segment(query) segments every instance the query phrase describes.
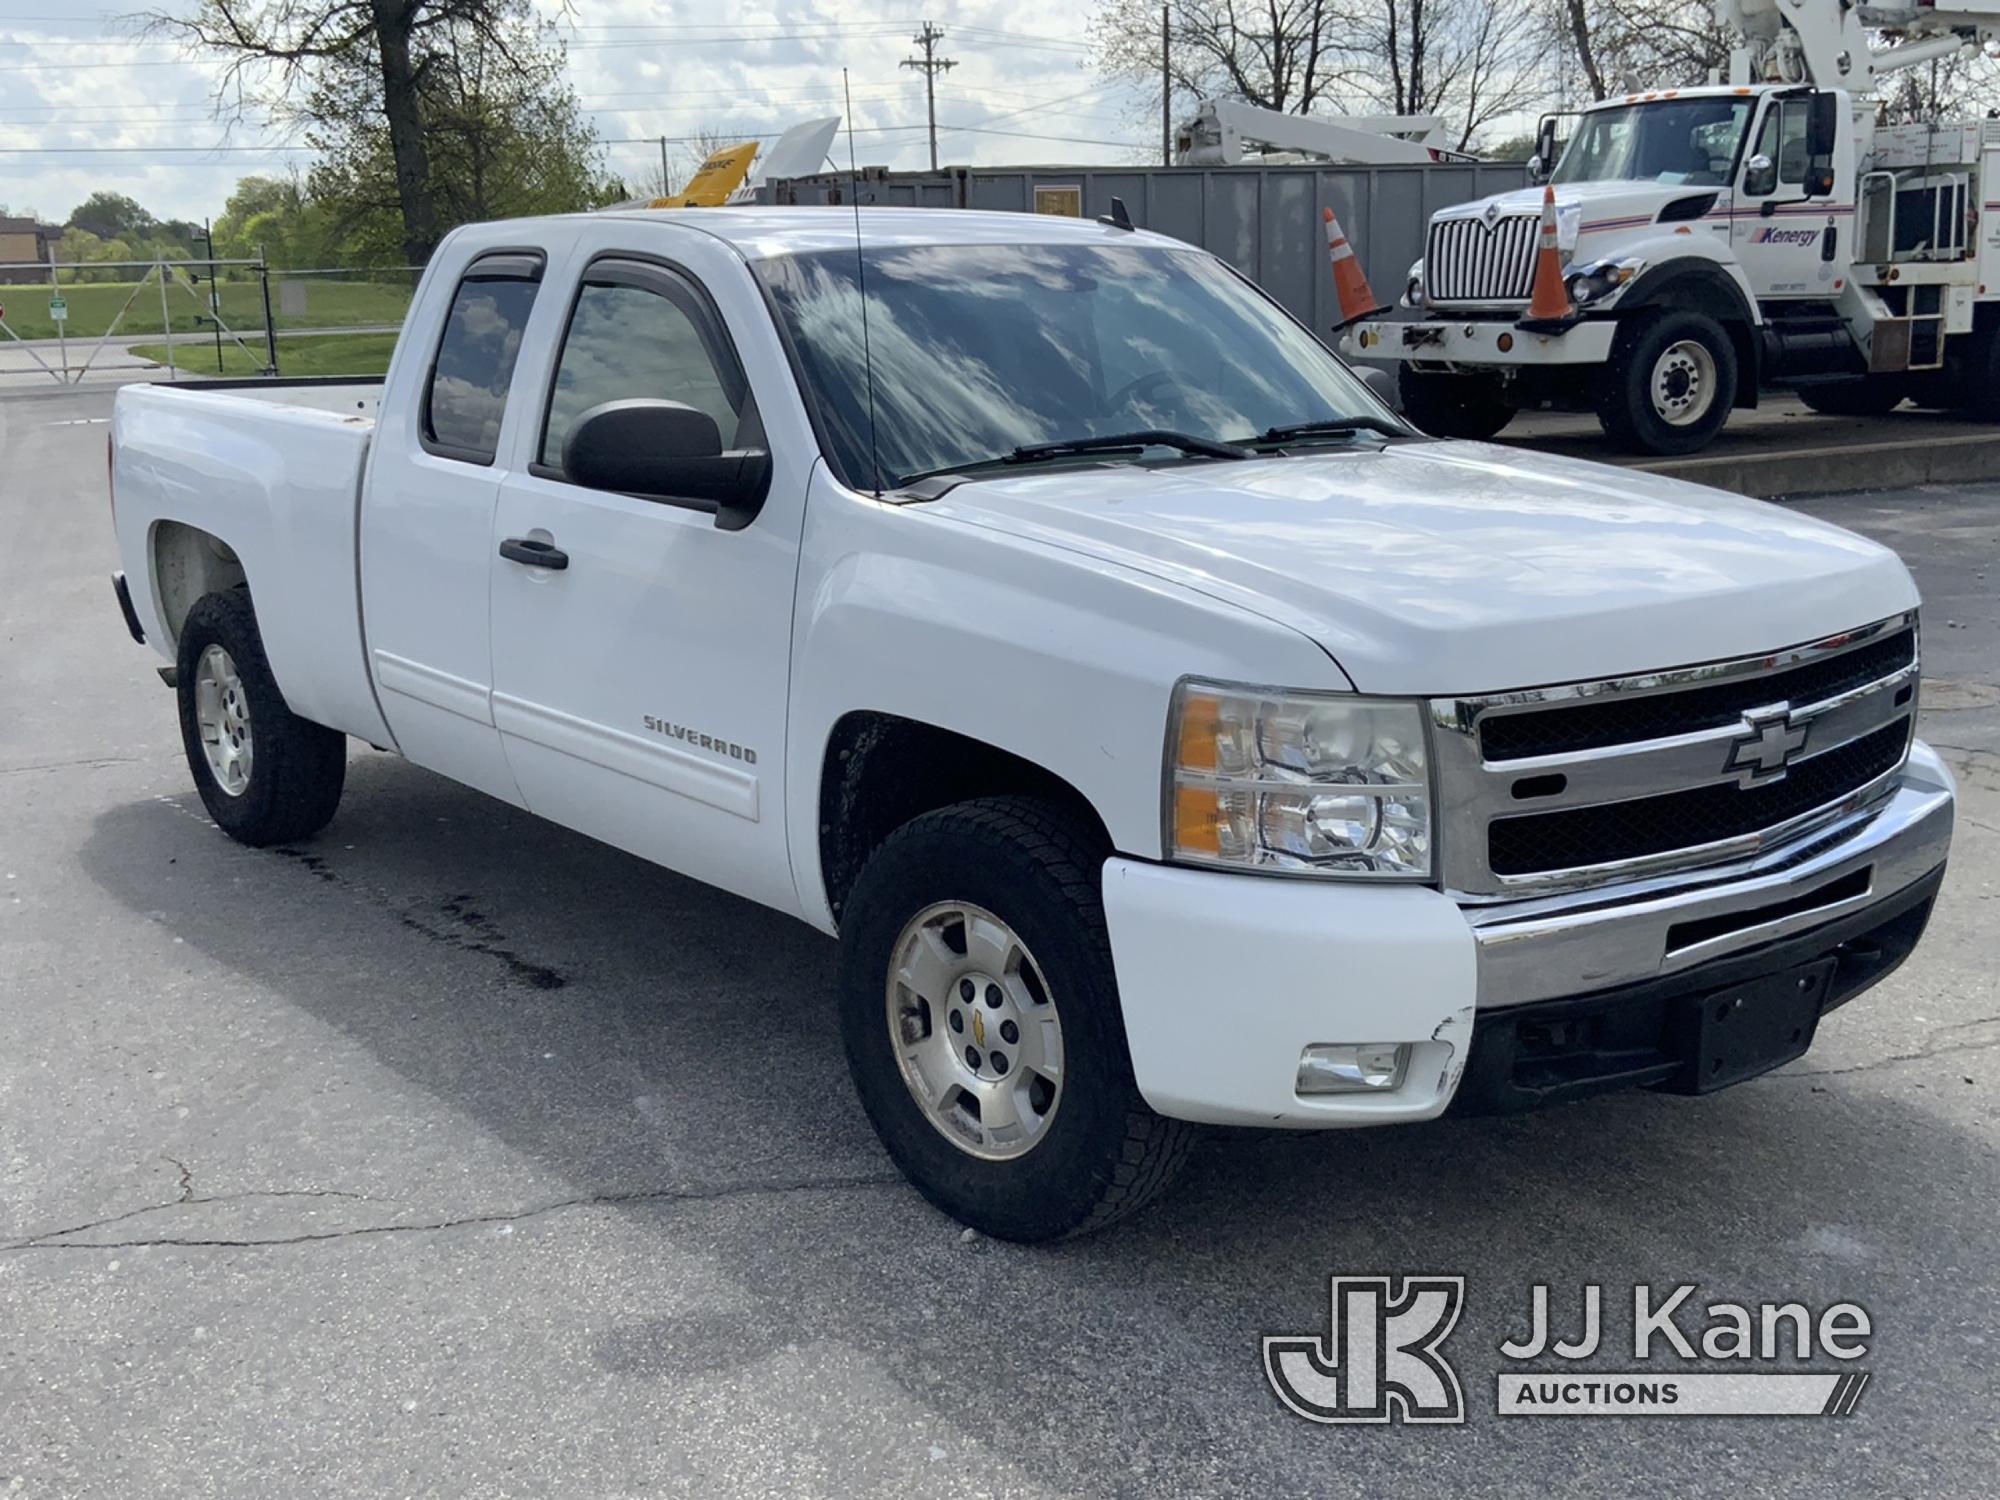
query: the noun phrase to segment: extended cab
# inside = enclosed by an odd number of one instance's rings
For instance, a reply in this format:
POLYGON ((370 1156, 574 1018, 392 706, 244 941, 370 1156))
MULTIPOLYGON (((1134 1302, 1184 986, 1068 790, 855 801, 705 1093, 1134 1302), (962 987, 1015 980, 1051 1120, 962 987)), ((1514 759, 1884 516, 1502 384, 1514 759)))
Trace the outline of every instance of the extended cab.
POLYGON ((132 632, 170 661, 191 774, 217 823, 253 846, 306 839, 335 815, 350 737, 840 936, 838 1022, 860 1099, 894 1159, 936 1204, 990 1233, 1034 1240, 1106 1223, 1160 1189, 1184 1153, 1189 1121, 1311 1128, 1427 1120, 1449 1109, 1515 1109, 1628 1084, 1700 1093, 1801 1055, 1821 1018, 1902 961, 1925 925, 1950 844, 1953 783, 1917 739, 1918 594, 1893 553, 1784 509, 1645 475, 1416 435, 1269 298, 1203 251, 1114 224, 953 211, 729 209, 492 223, 450 235, 427 270, 384 384, 124 389, 111 434, 119 597, 132 632))

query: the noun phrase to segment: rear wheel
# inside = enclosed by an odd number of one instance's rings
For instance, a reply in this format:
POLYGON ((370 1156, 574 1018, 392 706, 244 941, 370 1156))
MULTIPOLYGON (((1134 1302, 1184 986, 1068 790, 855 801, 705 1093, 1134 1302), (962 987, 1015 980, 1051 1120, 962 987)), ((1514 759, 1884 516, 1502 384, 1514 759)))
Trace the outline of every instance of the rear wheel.
POLYGON ((1599 421, 1608 437, 1627 451, 1664 455, 1692 453, 1706 446, 1723 425, 1735 399, 1739 367, 1734 346, 1724 326, 1704 314, 1675 310, 1657 316, 1622 322, 1614 341, 1609 367, 1598 401, 1599 421))
POLYGON ((1498 379, 1481 375, 1459 375, 1422 371, 1406 363, 1398 371, 1398 391, 1403 414, 1423 432, 1439 438, 1482 440, 1495 436, 1509 424, 1518 409, 1498 379))
POLYGON ((255 847, 292 841, 319 831, 334 815, 344 786, 345 736, 292 714, 269 671, 249 594, 234 590, 204 595, 187 614, 178 642, 177 689, 184 751, 199 794, 214 821, 235 840, 255 847))
POLYGON ((1802 386, 1795 393, 1811 411, 1828 415, 1865 416, 1886 414, 1901 405, 1910 393, 1907 381, 1899 378, 1883 376, 1862 376, 1854 379, 1802 386))
POLYGON ((863 869, 843 911, 840 998, 843 1039, 860 1100, 890 1155, 925 1197, 961 1222, 999 1238, 1036 1242, 1099 1228, 1136 1210, 1170 1183, 1185 1157, 1193 1128, 1155 1114, 1139 1096, 1131 1069, 1099 889, 1104 850, 1056 806, 1027 798, 992 798, 958 804, 918 817, 891 836, 863 869))

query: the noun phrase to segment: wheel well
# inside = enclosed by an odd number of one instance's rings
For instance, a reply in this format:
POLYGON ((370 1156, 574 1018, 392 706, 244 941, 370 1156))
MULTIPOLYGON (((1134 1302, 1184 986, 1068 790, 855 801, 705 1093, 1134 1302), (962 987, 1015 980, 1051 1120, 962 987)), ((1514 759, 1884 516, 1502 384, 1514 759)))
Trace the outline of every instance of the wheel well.
POLYGON ((1704 314, 1718 321, 1730 338, 1738 363, 1738 377, 1735 404, 1738 408, 1756 407, 1760 381, 1762 349, 1752 312, 1739 287, 1720 269, 1703 262, 1661 268, 1642 277, 1619 306, 1619 312, 1643 309, 1681 309, 1704 314))
POLYGON ((152 537, 152 565, 155 594, 171 640, 176 645, 182 627, 194 603, 207 594, 247 586, 247 577, 238 555, 219 538, 204 530, 174 521, 161 521, 154 527, 152 537))
POLYGON ((957 802, 992 795, 1030 795, 1056 803, 1072 814, 1107 853, 1113 847, 1107 828, 1087 798, 1061 777, 1027 760, 959 733, 895 715, 859 710, 843 716, 832 729, 823 758, 819 802, 819 844, 821 871, 828 901, 837 921, 854 881, 869 858, 895 830, 917 816, 957 802))

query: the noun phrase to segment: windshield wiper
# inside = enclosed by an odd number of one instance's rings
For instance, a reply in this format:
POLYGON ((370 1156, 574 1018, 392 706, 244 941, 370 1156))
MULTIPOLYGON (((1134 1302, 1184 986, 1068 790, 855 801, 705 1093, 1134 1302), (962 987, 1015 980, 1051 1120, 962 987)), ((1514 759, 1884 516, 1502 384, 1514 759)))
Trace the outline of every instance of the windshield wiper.
POLYGON ((1174 448, 1187 455, 1237 461, 1255 456, 1242 446, 1164 429, 1146 429, 1121 433, 1097 435, 1020 446, 1003 455, 960 463, 902 476, 897 485, 900 489, 927 479, 988 469, 1033 464, 1075 455, 1122 453, 1138 453, 1149 447, 1174 448))
POLYGON ((1393 437, 1409 437, 1414 435, 1408 427, 1386 418, 1365 414, 1318 420, 1271 427, 1256 438, 1247 441, 1265 444, 1279 444, 1305 437, 1330 436, 1350 436, 1363 430, 1393 437))

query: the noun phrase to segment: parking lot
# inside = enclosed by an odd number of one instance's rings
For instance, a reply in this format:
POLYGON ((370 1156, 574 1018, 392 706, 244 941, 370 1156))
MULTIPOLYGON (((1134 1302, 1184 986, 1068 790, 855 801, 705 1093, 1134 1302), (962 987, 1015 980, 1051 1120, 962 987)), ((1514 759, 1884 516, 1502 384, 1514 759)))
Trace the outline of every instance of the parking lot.
POLYGON ((104 453, 109 391, 0 398, 0 521, 12 542, 0 580, 0 1446, 0 1493, 30 1495, 1586 1494, 1965 1495, 1993 1487, 2000 1077, 2000 487, 1869 492, 1800 504, 1898 548, 1926 593, 1924 734, 1952 761, 1963 793, 1953 864, 1927 940, 1903 971, 1825 1023, 1812 1054, 1778 1074, 1707 1099, 1629 1094, 1531 1116, 1332 1135, 1208 1134, 1176 1192, 1125 1226, 1048 1250, 970 1239, 907 1188, 877 1145, 851 1091, 830 1004, 833 944, 803 926, 619 854, 355 744, 342 812, 310 845, 256 853, 212 828, 182 766, 173 700, 113 606, 104 453), (1633 1283, 1700 1284, 1700 1300, 1860 1302, 1874 1319, 1867 1400, 1845 1419, 1503 1420, 1493 1412, 1499 1341, 1525 1331, 1530 1287, 1545 1282, 1565 1322, 1587 1281, 1628 1307, 1633 1283), (1449 1344, 1470 1412, 1461 1428, 1311 1426, 1279 1407, 1260 1370, 1260 1335, 1325 1331, 1329 1274, 1463 1274, 1467 1309, 1449 1344))

